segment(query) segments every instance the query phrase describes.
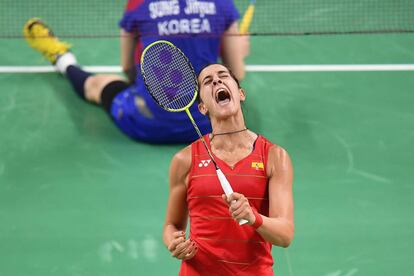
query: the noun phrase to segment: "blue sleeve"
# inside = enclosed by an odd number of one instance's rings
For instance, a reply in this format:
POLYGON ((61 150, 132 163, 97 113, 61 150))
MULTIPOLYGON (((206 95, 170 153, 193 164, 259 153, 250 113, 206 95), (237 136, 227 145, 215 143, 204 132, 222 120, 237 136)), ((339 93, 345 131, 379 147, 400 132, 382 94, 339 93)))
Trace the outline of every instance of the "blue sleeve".
POLYGON ((133 9, 132 11, 129 11, 125 12, 122 18, 119 23, 119 26, 126 31, 131 33, 133 32, 137 32, 138 30, 138 23, 135 18, 136 17, 136 13, 133 9))
POLYGON ((125 11, 123 16, 119 23, 119 26, 123 29, 128 32, 136 32, 139 30, 139 26, 142 19, 141 7, 146 2, 143 0, 128 0, 126 4, 125 11))
POLYGON ((227 30, 235 21, 239 20, 240 16, 238 11, 232 0, 227 1, 219 0, 220 4, 222 5, 221 7, 225 13, 224 15, 225 17, 225 30, 227 30))

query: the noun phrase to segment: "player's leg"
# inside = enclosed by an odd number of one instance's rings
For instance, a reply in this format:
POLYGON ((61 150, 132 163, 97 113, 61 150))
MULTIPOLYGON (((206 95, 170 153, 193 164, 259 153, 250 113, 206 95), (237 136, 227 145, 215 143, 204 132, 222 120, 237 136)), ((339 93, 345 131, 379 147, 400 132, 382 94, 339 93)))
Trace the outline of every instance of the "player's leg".
MULTIPOLYGON (((70 45, 61 41, 55 37, 49 27, 37 18, 28 21, 24 27, 24 35, 30 46, 38 51, 53 64, 55 65, 57 70, 67 77, 74 88, 74 90, 82 99, 99 104, 106 110, 114 122, 121 130, 131 138, 152 143, 180 143, 192 141, 196 139, 196 134, 190 122, 186 117, 186 114, 182 114, 185 118, 176 118, 172 121, 181 123, 178 125, 160 118, 170 117, 171 113, 161 110, 153 101, 143 87, 130 86, 121 76, 115 75, 94 75, 83 70, 77 63, 75 56, 70 51, 70 45), (164 112, 164 114, 154 114, 154 112, 164 112), (181 124, 183 121, 188 123, 181 124)), ((181 116, 175 113, 175 117, 181 116)))
POLYGON ((60 41, 53 33, 51 29, 43 22, 37 18, 33 18, 26 23, 23 29, 24 35, 29 45, 33 48, 38 51, 48 60, 53 64, 59 72, 66 76, 72 85, 77 95, 83 99, 97 104, 101 104, 101 95, 104 88, 110 83, 120 81, 126 81, 123 77, 116 75, 94 75, 84 70, 77 64, 76 57, 70 51, 70 46, 68 43, 60 41))
MULTIPOLYGON (((87 100, 91 102, 101 105, 102 103, 102 99, 103 95, 101 94, 105 91, 108 91, 109 86, 111 91, 115 90, 116 92, 120 92, 121 88, 125 89, 128 85, 126 81, 123 77, 117 75, 105 74, 100 74, 98 75, 93 75, 86 79, 84 83, 84 95, 87 100)), ((106 94, 103 98, 109 98, 106 94)), ((115 92, 110 92, 111 94, 115 92)))

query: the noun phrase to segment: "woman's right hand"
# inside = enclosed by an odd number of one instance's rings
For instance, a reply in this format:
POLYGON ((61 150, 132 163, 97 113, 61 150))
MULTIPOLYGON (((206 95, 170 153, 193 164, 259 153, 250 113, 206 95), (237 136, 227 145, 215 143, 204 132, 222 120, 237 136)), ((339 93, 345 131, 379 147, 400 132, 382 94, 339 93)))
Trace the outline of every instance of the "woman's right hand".
POLYGON ((169 252, 170 251, 172 256, 178 259, 183 260, 188 260, 194 257, 197 252, 198 249, 196 243, 190 239, 186 239, 186 237, 185 232, 181 231, 178 231, 173 233, 173 238, 168 247, 169 252))

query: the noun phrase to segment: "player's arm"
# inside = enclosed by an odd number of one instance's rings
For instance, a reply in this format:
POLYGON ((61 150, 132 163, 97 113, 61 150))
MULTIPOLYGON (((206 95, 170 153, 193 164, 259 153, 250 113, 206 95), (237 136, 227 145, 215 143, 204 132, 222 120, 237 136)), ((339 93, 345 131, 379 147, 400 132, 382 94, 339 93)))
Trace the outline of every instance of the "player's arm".
POLYGON ((288 247, 293 239, 294 233, 294 208, 292 187, 293 171, 290 158, 287 152, 283 148, 276 146, 272 146, 269 151, 267 170, 269 178, 269 217, 261 215, 263 223, 256 231, 266 240, 277 246, 288 247))
POLYGON ((165 222, 163 232, 163 241, 173 256, 179 259, 189 259, 193 257, 197 250, 195 243, 189 239, 186 239, 185 230, 187 225, 188 211, 186 200, 188 176, 191 168, 191 147, 189 146, 177 153, 173 158, 170 167, 170 187, 165 222))
POLYGON ((230 213, 235 220, 245 219, 249 221, 249 224, 254 226, 259 234, 266 240, 277 246, 286 247, 291 243, 294 233, 293 206, 292 184, 293 172, 290 159, 286 151, 282 148, 274 146, 269 149, 269 155, 266 169, 269 179, 269 218, 260 214, 251 207, 247 198, 243 195, 236 192, 227 197, 223 194, 223 198, 229 205, 230 213), (263 224, 258 223, 261 219, 263 224))
POLYGON ((268 161, 266 165, 267 176, 269 177, 269 218, 260 214, 251 207, 248 200, 244 195, 237 193, 233 193, 228 197, 223 194, 223 198, 229 205, 229 209, 230 213, 235 220, 246 219, 250 225, 254 226, 259 234, 266 240, 277 246, 287 247, 292 242, 294 233, 293 212, 293 201, 292 186, 293 170, 289 155, 283 148, 276 146, 272 146, 269 151, 268 161), (258 224, 261 219, 263 224, 258 224))
POLYGON ((120 41, 121 55, 121 66, 123 71, 126 75, 131 83, 135 82, 136 72, 136 68, 135 64, 134 55, 135 50, 137 41, 136 35, 134 33, 130 33, 126 31, 123 29, 121 29, 120 41))
POLYGON ((223 36, 222 41, 222 50, 221 54, 223 63, 228 65, 238 79, 241 80, 245 77, 245 67, 244 58, 248 55, 250 46, 249 43, 249 36, 245 35, 240 36, 238 23, 236 20, 226 31, 223 36))

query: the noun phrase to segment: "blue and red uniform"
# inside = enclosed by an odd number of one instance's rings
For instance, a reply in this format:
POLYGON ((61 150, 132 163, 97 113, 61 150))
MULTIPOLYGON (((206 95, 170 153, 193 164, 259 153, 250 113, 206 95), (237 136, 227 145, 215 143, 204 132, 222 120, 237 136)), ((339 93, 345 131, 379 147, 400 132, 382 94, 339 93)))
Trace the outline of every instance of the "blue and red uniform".
MULTIPOLYGON (((210 158, 201 141, 197 140, 191 146, 192 161, 187 192, 187 202, 190 220, 190 238, 197 243, 198 251, 192 259, 182 262, 180 275, 265 275, 273 275, 273 259, 271 253, 272 244, 266 241, 249 225, 240 226, 230 215, 227 205, 222 198, 223 191, 210 158)), ((231 167, 215 156, 214 157, 218 165, 231 183, 233 190, 247 197, 251 206, 261 214, 268 216, 269 208, 268 185, 268 178, 266 172, 266 165, 268 158, 268 153, 273 144, 260 135, 256 141, 252 153, 231 167)), ((211 145, 207 134, 205 137, 207 145, 211 145)))
MULTIPOLYGON (((121 28, 128 32, 138 34, 138 42, 135 57, 138 75, 134 84, 117 95, 113 101, 110 111, 111 116, 119 128, 132 138, 153 143, 186 143, 194 141, 198 137, 192 125, 185 112, 173 113, 164 110, 158 106, 147 91, 140 70, 140 57, 144 48, 153 42, 161 39, 170 41, 183 51, 191 62, 197 74, 206 65, 217 62, 219 55, 221 38, 224 32, 240 17, 232 0, 172 0, 156 1, 130 0, 120 24, 121 28), (138 103, 144 101, 148 110, 142 109, 138 103)), ((199 112, 196 103, 190 109, 193 116, 203 134, 211 131, 211 126, 208 118, 199 112)))

